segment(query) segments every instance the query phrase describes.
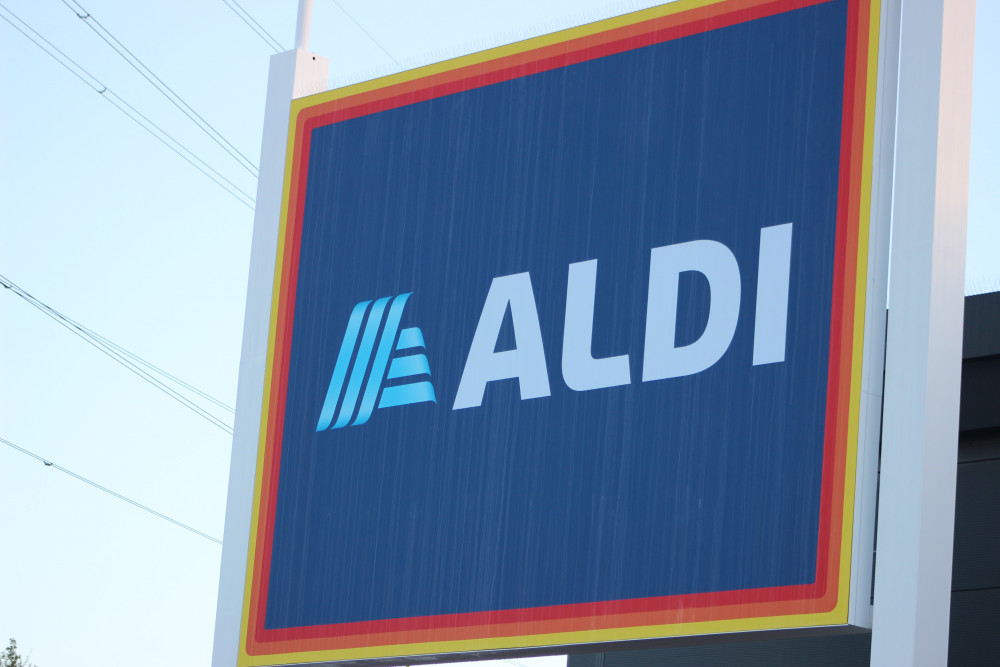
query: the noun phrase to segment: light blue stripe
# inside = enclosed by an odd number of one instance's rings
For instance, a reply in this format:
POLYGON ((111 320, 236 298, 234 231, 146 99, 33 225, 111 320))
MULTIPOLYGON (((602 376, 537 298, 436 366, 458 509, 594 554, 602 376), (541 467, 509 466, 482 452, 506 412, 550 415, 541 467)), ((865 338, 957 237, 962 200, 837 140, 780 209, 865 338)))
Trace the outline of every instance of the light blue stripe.
POLYGON ((425 374, 430 376, 430 371, 427 359, 424 354, 417 354, 401 357, 394 357, 389 368, 387 379, 394 379, 425 374))
POLYGON ((395 349, 398 351, 414 348, 424 348, 425 346, 421 330, 416 327, 403 329, 400 333, 399 340, 395 349))
POLYGON ((422 402, 437 402, 431 382, 421 382, 384 388, 378 408, 386 408, 422 402))
POLYGON ((354 411, 355 406, 381 322, 385 306, 393 297, 385 297, 377 300, 372 307, 364 332, 359 350, 337 420, 332 428, 340 428, 347 425, 354 411))
POLYGON ((411 293, 405 293, 396 297, 391 305, 368 380, 357 417, 352 425, 360 425, 366 423, 370 417, 381 385, 384 377, 404 307, 411 293))
POLYGON ((316 431, 326 430, 331 424, 346 374, 354 349, 364 314, 371 301, 369 300, 357 304, 351 313, 343 341, 340 349, 331 380, 321 412, 317 426, 316 431))

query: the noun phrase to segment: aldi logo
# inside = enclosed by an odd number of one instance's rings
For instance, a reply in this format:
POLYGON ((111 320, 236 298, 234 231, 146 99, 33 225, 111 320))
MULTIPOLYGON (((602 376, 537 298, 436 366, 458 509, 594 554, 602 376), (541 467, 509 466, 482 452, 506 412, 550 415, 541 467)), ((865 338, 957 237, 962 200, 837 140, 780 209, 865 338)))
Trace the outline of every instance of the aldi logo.
MULTIPOLYGON (((663 380, 703 372, 718 362, 728 349, 736 331, 743 288, 739 267, 733 253, 720 243, 702 240, 651 249, 644 339, 642 381, 663 380), (709 284, 708 319, 697 340, 678 346, 675 340, 681 274, 696 273, 709 284)), ((316 430, 366 424, 374 409, 437 401, 430 380, 383 385, 383 381, 432 375, 424 353, 405 353, 425 346, 421 329, 414 327, 399 330, 401 315, 411 293, 359 303, 352 309, 316 430), (389 357, 392 350, 406 356, 389 357)), ((551 396, 541 327, 530 272, 493 278, 466 359, 452 409, 480 407, 488 383, 516 379, 521 400, 551 396), (496 350, 507 317, 515 339, 511 349, 496 350)), ((598 260, 589 260, 568 266, 561 368, 566 386, 577 392, 631 384, 629 354, 595 360, 592 354, 598 260)), ((753 365, 784 362, 793 222, 761 229, 754 322, 753 365)))
POLYGON ((425 354, 411 352, 425 347, 420 328, 413 327, 400 330, 399 326, 405 305, 411 294, 407 293, 398 296, 360 302, 352 310, 316 429, 318 431, 341 428, 350 424, 355 426, 367 423, 376 404, 382 408, 425 402, 436 402, 432 384, 426 380, 394 384, 383 388, 383 382, 431 375, 425 354), (359 334, 367 312, 368 318, 359 342, 359 334), (346 387, 349 367, 353 367, 346 387), (337 421, 333 421, 338 404, 337 421), (393 357, 393 351, 401 354, 393 357))

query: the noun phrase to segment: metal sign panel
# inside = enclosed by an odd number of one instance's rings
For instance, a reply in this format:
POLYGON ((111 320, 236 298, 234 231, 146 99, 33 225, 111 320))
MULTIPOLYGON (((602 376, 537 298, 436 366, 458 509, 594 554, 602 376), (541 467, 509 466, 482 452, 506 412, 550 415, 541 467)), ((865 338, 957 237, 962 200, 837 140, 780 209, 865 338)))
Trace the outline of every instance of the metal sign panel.
POLYGON ((686 0, 293 102, 275 278, 239 656, 241 666, 446 655, 700 634, 848 624, 863 344, 878 6, 866 0, 686 0))

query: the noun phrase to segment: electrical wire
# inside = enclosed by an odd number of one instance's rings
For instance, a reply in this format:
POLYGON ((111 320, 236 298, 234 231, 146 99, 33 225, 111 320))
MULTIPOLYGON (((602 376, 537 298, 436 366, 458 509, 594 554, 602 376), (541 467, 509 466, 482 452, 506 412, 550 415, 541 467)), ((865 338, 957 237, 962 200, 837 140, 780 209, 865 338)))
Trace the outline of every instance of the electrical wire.
POLYGON ((231 10, 273 50, 277 53, 287 50, 240 5, 234 0, 222 0, 231 10))
POLYGON ((50 461, 39 455, 15 444, 4 438, 0 437, 0 442, 43 463, 46 467, 50 467, 73 477, 95 488, 188 531, 222 546, 222 541, 197 529, 114 491, 70 470, 50 461))
POLYGON ((223 175, 206 163, 168 134, 161 128, 109 89, 105 89, 104 94, 112 103, 117 108, 127 115, 132 116, 117 104, 121 103, 159 133, 153 132, 146 126, 139 122, 139 124, 165 145, 191 164, 204 173, 202 166, 214 176, 209 176, 210 179, 221 185, 216 178, 221 179, 229 188, 224 187, 249 209, 254 211, 255 201, 253 197, 223 175), (174 143, 176 147, 167 142, 164 137, 174 143))
POLYGON ((235 413, 234 408, 143 358, 135 354, 75 320, 69 317, 33 296, 8 278, 0 274, 0 284, 27 302, 47 315, 55 317, 69 324, 99 342, 112 348, 119 353, 205 399, 230 413, 235 413))
MULTIPOLYGON (((0 275, 0 284, 35 307, 82 339, 160 390, 214 425, 227 433, 232 434, 232 428, 223 421, 204 408, 198 405, 138 364, 131 361, 131 357, 138 358, 137 355, 120 353, 116 349, 123 349, 99 335, 95 337, 90 335, 91 331, 48 306, 25 291, 10 280, 0 275)), ((181 385, 189 388, 197 393, 207 395, 183 381, 178 381, 181 385)), ((213 397, 211 401, 229 410, 233 410, 213 397)), ((154 369, 158 367, 143 360, 142 365, 154 369)), ((165 373, 164 376, 175 377, 165 373)))
POLYGON ((198 113, 109 31, 103 25, 75 0, 61 0, 65 5, 121 57, 177 108, 184 114, 208 136, 240 164, 243 168, 257 178, 258 166, 241 152, 198 113))
POLYGON ((353 22, 377 47, 401 69, 402 69, 402 65, 360 24, 337 0, 331 0, 345 16, 353 22))
POLYGON ((4 276, 0 274, 0 285, 21 298, 118 363, 224 432, 231 435, 234 431, 230 425, 168 384, 167 380, 171 380, 192 392, 231 412, 232 408, 197 388, 164 371, 157 366, 128 351, 42 302, 4 276), (155 373, 159 373, 163 377, 157 377, 155 373))
POLYGON ((0 8, 22 25, 17 24, 6 15, 0 14, 0 17, 26 38, 69 71, 86 85, 99 94, 113 106, 167 147, 247 207, 254 211, 255 202, 253 198, 201 159, 177 140, 134 108, 66 54, 36 31, 4 5, 0 4, 0 8))

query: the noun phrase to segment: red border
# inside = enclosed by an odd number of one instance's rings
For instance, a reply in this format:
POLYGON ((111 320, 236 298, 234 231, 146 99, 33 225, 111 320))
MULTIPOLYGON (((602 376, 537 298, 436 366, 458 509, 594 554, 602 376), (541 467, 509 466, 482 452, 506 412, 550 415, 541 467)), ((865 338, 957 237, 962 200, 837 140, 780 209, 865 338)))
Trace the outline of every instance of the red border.
POLYGON ((868 43, 869 0, 849 0, 843 114, 825 436, 816 577, 814 584, 531 608, 372 621, 268 630, 264 626, 284 416, 288 356, 292 333, 291 305, 295 303, 299 248, 312 128, 630 50, 829 1, 825 0, 730 0, 473 65, 306 108, 295 119, 296 125, 288 215, 274 346, 275 351, 260 504, 266 521, 256 540, 246 651, 250 655, 477 638, 519 636, 579 630, 823 612, 835 607, 842 532, 847 418, 850 394, 851 356, 852 350, 861 166, 864 133, 868 43))

